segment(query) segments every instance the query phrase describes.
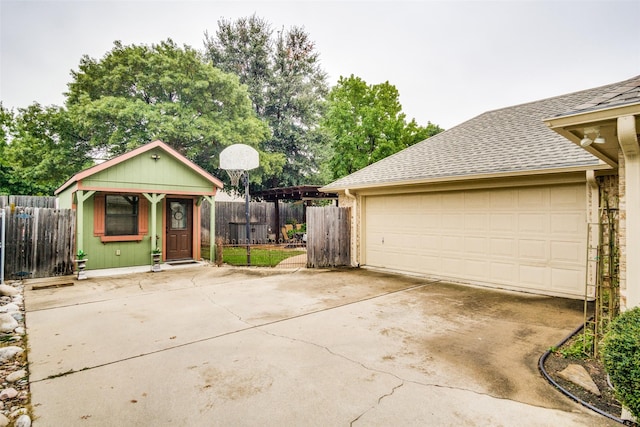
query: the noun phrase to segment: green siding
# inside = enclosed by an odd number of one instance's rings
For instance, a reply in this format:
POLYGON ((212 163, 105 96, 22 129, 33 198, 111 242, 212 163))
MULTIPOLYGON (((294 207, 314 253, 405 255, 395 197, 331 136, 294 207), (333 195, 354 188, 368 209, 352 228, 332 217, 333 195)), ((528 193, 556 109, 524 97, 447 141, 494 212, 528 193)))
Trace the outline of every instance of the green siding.
POLYGON ((58 204, 59 208, 64 209, 71 209, 73 204, 73 193, 77 187, 74 185, 67 188, 63 191, 59 193, 58 198, 58 204))
MULTIPOLYGON (((94 236, 93 228, 94 196, 85 201, 84 208, 85 219, 83 228, 84 234, 84 243, 83 248, 87 255, 88 260, 87 265, 87 270, 124 267, 146 265, 151 265, 151 243, 150 236, 156 234, 160 236, 164 236, 162 229, 162 203, 159 203, 157 207, 158 222, 155 233, 151 233, 144 236, 142 241, 138 242, 114 242, 102 243, 99 237, 94 236), (120 255, 115 255, 119 249, 120 255)), ((141 198, 145 196, 140 195, 141 198)))
POLYGON ((215 185, 160 148, 155 148, 97 173, 83 180, 82 185, 86 188, 116 188, 138 190, 153 191, 161 193, 196 193, 211 192, 215 185), (153 155, 160 156, 159 160, 152 160, 153 155))

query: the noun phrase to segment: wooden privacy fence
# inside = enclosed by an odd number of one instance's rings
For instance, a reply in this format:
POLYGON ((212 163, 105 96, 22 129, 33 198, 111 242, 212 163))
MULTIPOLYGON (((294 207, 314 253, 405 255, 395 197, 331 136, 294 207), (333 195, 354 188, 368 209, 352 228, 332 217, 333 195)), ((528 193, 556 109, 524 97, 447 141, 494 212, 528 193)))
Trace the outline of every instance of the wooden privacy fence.
POLYGON ((351 243, 350 234, 350 208, 344 207, 326 206, 328 207, 307 207, 307 267, 311 268, 345 266, 350 265, 350 249, 351 243))
MULTIPOLYGON (((245 202, 215 202, 215 220, 216 238, 221 238, 225 241, 233 240, 232 232, 230 224, 237 223, 245 223, 245 202)), ((275 204, 263 202, 250 202, 250 222, 253 224, 265 224, 267 228, 271 228, 271 232, 275 234, 275 204)), ((299 223, 303 223, 304 208, 301 204, 285 203, 278 203, 280 223, 278 227, 284 226, 287 220, 294 219, 299 223)), ((201 206, 201 239, 203 246, 208 246, 210 241, 209 220, 210 216, 210 204, 204 200, 201 206)))
POLYGON ((38 278, 62 275, 73 274, 75 223, 75 211, 68 209, 34 208, 32 207, 12 209, 8 206, 3 208, 6 221, 5 228, 5 245, 2 249, 5 260, 4 276, 5 280, 28 278, 38 278))
POLYGON ((8 196, 4 195, 5 196, 0 195, 0 208, 13 205, 15 207, 28 207, 51 208, 56 208, 56 198, 51 196, 18 196, 12 195, 8 196))

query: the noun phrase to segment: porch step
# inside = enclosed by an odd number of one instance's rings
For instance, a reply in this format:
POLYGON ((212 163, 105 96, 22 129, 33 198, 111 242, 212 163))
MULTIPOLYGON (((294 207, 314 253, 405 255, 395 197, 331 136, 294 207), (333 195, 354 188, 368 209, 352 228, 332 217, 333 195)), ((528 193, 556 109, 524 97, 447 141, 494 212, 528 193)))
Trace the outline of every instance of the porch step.
POLYGON ((199 263, 193 259, 185 259, 183 260, 179 260, 167 261, 166 264, 174 266, 175 265, 195 264, 199 263))

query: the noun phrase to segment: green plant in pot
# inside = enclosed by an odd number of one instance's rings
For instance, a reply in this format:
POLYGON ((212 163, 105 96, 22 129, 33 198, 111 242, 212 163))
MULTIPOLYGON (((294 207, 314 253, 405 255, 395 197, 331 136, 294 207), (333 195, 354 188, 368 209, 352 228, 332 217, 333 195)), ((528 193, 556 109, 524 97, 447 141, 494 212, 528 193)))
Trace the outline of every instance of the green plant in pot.
POLYGON ((78 280, 82 280, 87 279, 86 272, 85 273, 87 258, 87 254, 82 250, 78 250, 76 257, 75 263, 76 263, 77 278, 78 280))

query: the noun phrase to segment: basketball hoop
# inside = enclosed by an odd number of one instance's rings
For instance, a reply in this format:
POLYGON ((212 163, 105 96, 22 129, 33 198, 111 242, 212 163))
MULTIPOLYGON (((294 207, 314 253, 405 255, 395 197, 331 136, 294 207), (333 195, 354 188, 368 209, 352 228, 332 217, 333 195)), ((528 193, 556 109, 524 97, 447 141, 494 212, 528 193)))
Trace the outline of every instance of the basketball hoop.
POLYGON ((220 168, 226 170, 230 178, 231 185, 237 187, 242 176, 247 173, 245 183, 245 210, 247 250, 247 265, 251 266, 251 247, 250 243, 251 239, 250 215, 249 208, 250 204, 248 171, 259 167, 259 153, 253 148, 244 144, 232 144, 220 152, 220 168))
POLYGON ((245 172, 244 170, 240 169, 227 169, 226 171, 230 178, 231 184, 232 186, 237 187, 239 183, 241 178, 245 172))

